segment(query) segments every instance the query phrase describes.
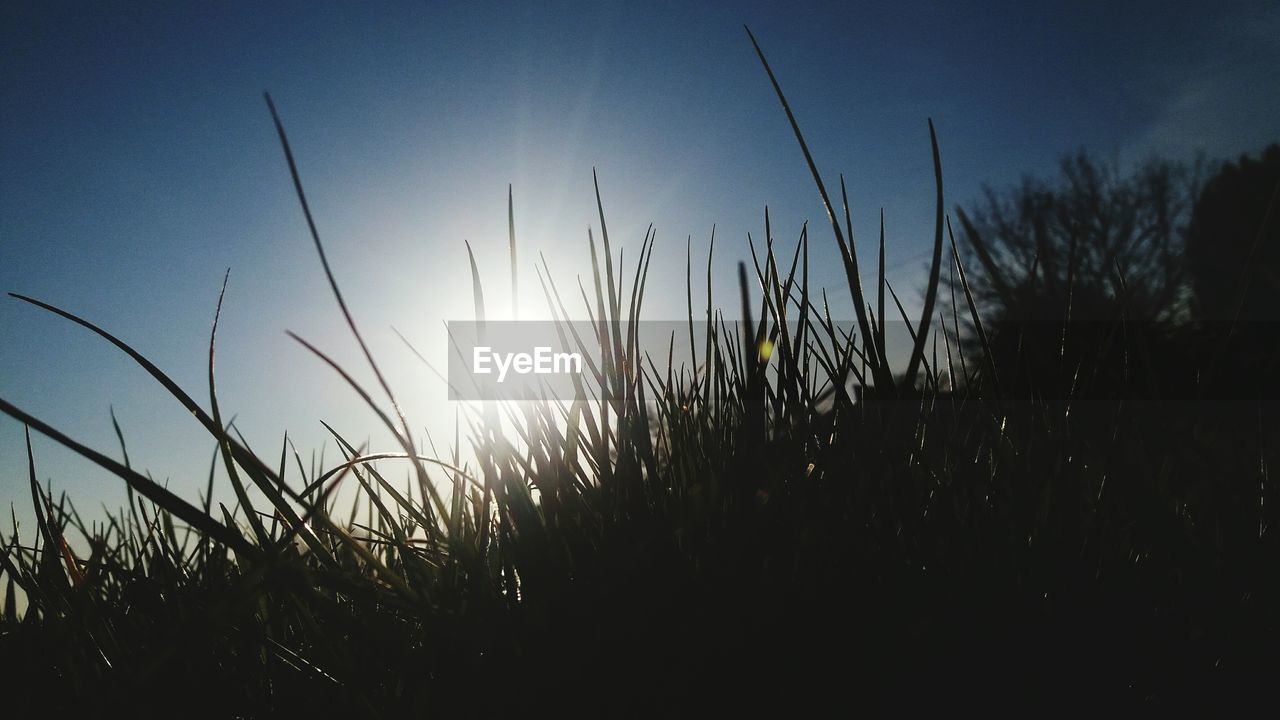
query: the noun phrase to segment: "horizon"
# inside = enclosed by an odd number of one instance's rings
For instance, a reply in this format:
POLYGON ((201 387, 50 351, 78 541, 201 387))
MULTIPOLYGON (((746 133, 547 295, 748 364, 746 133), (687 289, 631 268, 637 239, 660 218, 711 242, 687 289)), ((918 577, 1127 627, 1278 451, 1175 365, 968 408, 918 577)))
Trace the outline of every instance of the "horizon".
MULTIPOLYGON (((512 185, 524 317, 536 317, 542 302, 533 267, 540 251, 563 289, 582 271, 587 226, 597 226, 591 175, 595 168, 614 246, 635 253, 650 221, 658 233, 647 319, 683 318, 686 237, 692 237, 695 297, 712 225, 716 226, 715 303, 736 308, 735 265, 748 258, 747 233, 760 245, 766 205, 780 246, 790 248, 808 220, 816 287, 843 284, 822 206, 777 100, 741 26, 751 26, 779 78, 830 188, 844 171, 865 275, 882 207, 886 216, 888 276, 913 315, 933 227, 933 181, 926 120, 937 124, 948 212, 979 200, 984 183, 1002 189, 1027 176, 1054 176, 1058 157, 1081 147, 1127 167, 1148 157, 1234 159, 1280 139, 1280 97, 1262 90, 1280 67, 1280 9, 1258 3, 1023 8, 1015 3, 981 15, 928 2, 925 8, 816 6, 803 15, 761 7, 639 10, 618 4, 538 12, 449 7, 437 18, 404 6, 377 19, 337 8, 215 11, 4 9, 2 91, 12 109, 0 117, 0 289, 29 295, 82 315, 135 346, 205 405, 208 334, 223 273, 232 268, 217 344, 220 404, 261 454, 271 457, 286 429, 303 453, 320 446, 322 419, 380 449, 376 420, 324 365, 285 335, 291 329, 367 377, 322 276, 261 92, 269 89, 281 113, 322 238, 353 313, 410 414, 440 441, 452 424, 453 403, 389 329, 393 325, 420 348, 443 357, 443 321, 471 319, 465 239, 475 248, 491 314, 507 313, 506 192, 512 185)), ((110 457, 119 455, 108 409, 115 407, 134 462, 187 498, 202 486, 214 443, 169 396, 120 352, 68 323, 7 297, 0 304, 0 396, 110 457)), ((35 434, 36 473, 85 509, 122 502, 124 484, 35 434)), ((6 417, 0 424, 0 470, 23 527, 30 529, 22 424, 6 417)))

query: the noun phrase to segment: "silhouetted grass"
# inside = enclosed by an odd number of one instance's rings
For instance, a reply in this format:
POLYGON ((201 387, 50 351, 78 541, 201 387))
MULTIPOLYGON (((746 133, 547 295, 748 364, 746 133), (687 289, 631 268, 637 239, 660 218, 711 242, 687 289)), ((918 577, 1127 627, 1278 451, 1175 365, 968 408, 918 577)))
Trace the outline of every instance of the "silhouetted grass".
MULTIPOLYGON (((344 456, 333 468, 306 468, 285 439, 276 464, 253 453, 219 414, 210 334, 208 412, 134 349, 88 321, 29 297, 13 296, 94 331, 138 362, 208 430, 239 501, 235 509, 191 505, 131 468, 121 434, 121 462, 87 448, 4 400, 0 410, 121 477, 137 497, 128 512, 87 527, 66 497, 57 501, 29 475, 39 532, 7 541, 0 558, 7 589, 0 649, 6 706, 64 714, 74 710, 221 716, 464 716, 545 712, 599 715, 646 715, 834 707, 851 712, 943 705, 1020 708, 1030 699, 1053 707, 1094 701, 1176 708, 1264 694, 1277 669, 1275 505, 1268 468, 1277 447, 1274 412, 1269 403, 1147 400, 1130 392, 1130 376, 1038 388, 1000 382, 1016 373, 993 347, 951 239, 952 313, 933 316, 943 262, 942 164, 932 121, 929 126, 937 184, 937 230, 923 316, 913 325, 885 280, 882 235, 875 311, 862 293, 846 200, 844 229, 777 81, 766 65, 830 216, 858 319, 858 333, 845 336, 809 281, 809 231, 781 263, 769 229, 752 268, 739 267, 743 324, 730 323, 710 304, 710 261, 706 309, 694 309, 689 255, 689 344, 697 367, 668 367, 641 352, 626 323, 640 318, 652 244, 646 236, 628 296, 616 270, 598 187, 600 247, 591 239, 593 293, 582 295, 598 333, 573 339, 589 356, 595 401, 487 404, 471 422, 470 462, 456 445, 448 459, 417 446, 325 263, 333 293, 380 386, 377 398, 313 345, 297 339, 338 372, 398 439, 399 452, 369 451, 331 431, 344 456), (914 339, 906 373, 894 375, 885 348, 885 288, 914 339), (409 463, 417 487, 396 487, 374 464, 409 463), (333 506, 336 486, 356 482, 362 499, 346 516, 333 506), (91 550, 79 558, 65 538, 76 532, 91 550), (692 332, 695 317, 711 329, 703 342, 692 332), (268 504, 255 508, 247 487, 257 488, 268 504), (30 603, 18 617, 15 587, 30 603)), ((270 108, 317 251, 325 258, 283 126, 270 108)), ((546 267, 538 276, 562 333, 577 332, 546 267)), ((475 317, 484 320, 483 288, 473 260, 475 317)), ((1108 334, 1123 356, 1129 334, 1108 334)))

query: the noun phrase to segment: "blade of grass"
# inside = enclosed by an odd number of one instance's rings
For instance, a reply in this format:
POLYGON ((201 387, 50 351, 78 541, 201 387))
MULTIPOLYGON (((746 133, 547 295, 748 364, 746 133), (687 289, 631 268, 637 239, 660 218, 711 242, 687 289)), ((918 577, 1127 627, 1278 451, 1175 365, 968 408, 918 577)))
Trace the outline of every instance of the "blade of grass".
MULTIPOLYGON (((373 357, 356 324, 341 293, 327 258, 308 204, 294 157, 283 126, 269 93, 263 93, 282 147, 299 201, 304 213, 308 228, 328 282, 345 320, 363 354, 399 420, 400 427, 393 430, 408 454, 416 455, 412 442, 412 435, 406 418, 390 387, 373 357)), ((425 467, 415 463, 414 467, 418 473, 420 483, 427 484, 425 467)))
MULTIPOLYGON (((258 540, 259 545, 264 548, 270 547, 270 538, 253 507, 243 483, 236 469, 236 464, 232 457, 229 443, 230 437, 225 435, 219 441, 223 462, 239 504, 245 508, 249 524, 258 540)), ((210 411, 214 423, 220 427, 223 425, 216 393, 215 368, 215 343, 222 305, 230 273, 228 268, 219 294, 209 340, 208 361, 208 380, 210 399, 210 411)))
MULTIPOLYGON (((755 37, 748 27, 743 25, 778 97, 799 144, 826 210, 839 246, 854 307, 857 313, 861 331, 864 338, 871 338, 863 307, 865 303, 857 263, 856 250, 852 245, 852 236, 847 243, 845 237, 840 227, 835 210, 797 121, 776 77, 755 37)), ((846 203, 846 225, 850 227, 846 203)))
POLYGON ((202 512, 152 480, 128 468, 114 460, 73 440, 64 434, 6 401, 0 398, 0 411, 24 423, 101 467, 120 477, 135 488, 137 492, 228 547, 251 556, 255 554, 254 548, 240 535, 202 512))
POLYGON ((941 164, 935 129, 931 119, 928 122, 932 151, 936 189, 936 217, 935 240, 924 304, 911 357, 908 363, 906 374, 907 382, 913 384, 921 361, 923 357, 937 292, 940 275, 943 240, 944 216, 943 184, 941 164))

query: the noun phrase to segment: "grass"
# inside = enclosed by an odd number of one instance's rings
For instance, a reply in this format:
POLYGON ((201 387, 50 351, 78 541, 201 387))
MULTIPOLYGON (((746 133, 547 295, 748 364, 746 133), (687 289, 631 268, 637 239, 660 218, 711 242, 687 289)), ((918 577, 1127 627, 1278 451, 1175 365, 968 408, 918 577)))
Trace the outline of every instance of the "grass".
MULTIPOLYGON (((594 401, 487 404, 469 421, 470 453, 456 440, 448 458, 418 446, 328 267, 282 123, 267 99, 315 246, 340 309, 379 385, 367 390, 314 346, 297 338, 364 399, 399 443, 396 451, 370 451, 331 431, 344 459, 332 468, 307 467, 285 438, 278 460, 256 455, 219 412, 214 369, 216 322, 209 341, 208 410, 131 347, 90 322, 33 298, 13 296, 95 332, 142 366, 208 430, 238 501, 235 508, 178 498, 131 467, 122 434, 119 461, 82 445, 2 399, 0 410, 121 477, 134 499, 127 513, 86 525, 69 500, 40 487, 28 445, 36 535, 10 537, 0 553, 7 600, 0 626, 0 671, 8 706, 63 714, 110 709, 217 716, 318 714, 475 716, 545 711, 598 715, 688 714, 781 707, 791 713, 833 701, 851 711, 948 705, 1094 702, 1181 709, 1262 694, 1277 669, 1275 508, 1268 468, 1277 446, 1273 410, 1263 403, 1116 400, 1128 387, 1074 384, 1069 391, 1036 400, 999 382, 1013 370, 988 337, 944 212, 940 152, 930 123, 937 192, 936 235, 923 315, 912 322, 885 281, 882 239, 874 310, 863 291, 843 188, 838 213, 776 79, 759 52, 829 213, 859 325, 852 335, 831 320, 824 293, 809 284, 809 230, 785 253, 767 227, 761 253, 739 269, 742 323, 729 322, 709 301, 695 313, 689 256, 689 343, 696 367, 672 367, 642 353, 626 324, 642 316, 649 241, 632 269, 617 267, 598 190, 599 242, 592 237, 593 292, 582 296, 598 332, 574 339, 589 356, 594 401), (883 329, 900 320, 914 339, 905 373, 890 368, 883 329), (934 314, 949 240, 950 311, 934 314), (348 513, 335 506, 338 485, 357 484, 360 500, 348 513), (391 462, 410 467, 412 483, 398 486, 381 472, 391 462), (712 332, 695 339, 694 321, 705 319, 712 332), (886 288, 900 317, 886 318, 886 288), (14 599, 20 590, 29 602, 20 617, 14 599)), ((547 268, 538 278, 564 333, 574 327, 547 268)), ((484 319, 484 293, 473 261, 475 313, 484 319)), ((1127 335, 1107 335, 1124 351, 1127 335)))

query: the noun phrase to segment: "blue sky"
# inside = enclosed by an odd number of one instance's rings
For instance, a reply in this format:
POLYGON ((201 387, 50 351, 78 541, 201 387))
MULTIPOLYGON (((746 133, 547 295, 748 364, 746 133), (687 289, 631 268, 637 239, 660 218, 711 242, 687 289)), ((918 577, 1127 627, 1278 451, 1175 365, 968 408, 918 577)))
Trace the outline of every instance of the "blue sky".
MULTIPOLYGON (((658 227, 647 313, 650 320, 682 317, 685 237, 704 253, 712 224, 717 224, 717 299, 732 309, 736 262, 747 258, 746 233, 760 238, 767 203, 779 242, 792 243, 805 219, 813 221, 815 280, 844 297, 836 253, 801 155, 741 26, 747 22, 762 42, 829 182, 847 174, 857 236, 869 261, 879 210, 886 211, 890 279, 913 305, 932 231, 933 191, 926 118, 937 123, 949 207, 976 199, 984 182, 1006 187, 1025 173, 1052 174, 1057 156, 1080 147, 1128 163, 1152 154, 1230 157, 1280 139, 1280 13, 1272 2, 994 3, 914 2, 803 4, 530 3, 516 8, 482 3, 218 3, 85 4, 8 2, 0 11, 0 290, 27 293, 84 315, 129 341, 203 401, 207 335, 222 274, 232 272, 219 343, 220 401, 261 453, 273 455, 286 428, 305 452, 321 443, 320 418, 383 449, 389 441, 324 367, 283 334, 292 329, 359 368, 314 254, 260 93, 270 89, 286 123, 321 233, 352 308, 418 425, 439 434, 450 428, 455 409, 390 331, 394 325, 430 356, 444 358, 443 320, 470 318, 465 238, 476 248, 493 308, 506 308, 506 184, 514 184, 525 315, 543 306, 533 267, 539 251, 566 289, 586 270, 586 227, 595 223, 590 170, 598 169, 611 235, 634 255, 649 221, 658 227)), ((107 409, 113 405, 129 440, 133 461, 190 498, 203 482, 212 442, 145 374, 104 343, 53 317, 6 297, 0 300, 0 395, 95 447, 116 452, 107 409)), ((122 486, 45 440, 36 439, 38 472, 87 508, 121 503, 122 486)), ((0 499, 27 506, 21 425, 0 417, 0 499)))

